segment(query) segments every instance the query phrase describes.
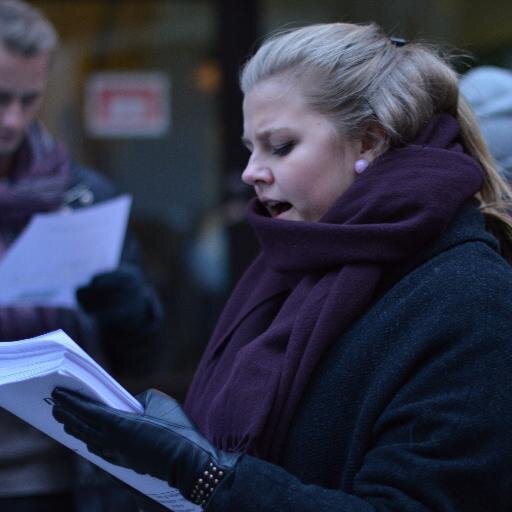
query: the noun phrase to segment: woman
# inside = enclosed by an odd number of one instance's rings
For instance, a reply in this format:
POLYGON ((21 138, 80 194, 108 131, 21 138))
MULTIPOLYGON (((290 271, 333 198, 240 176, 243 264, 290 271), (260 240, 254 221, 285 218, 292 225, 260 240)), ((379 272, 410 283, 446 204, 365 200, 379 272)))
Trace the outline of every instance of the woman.
POLYGON ((198 369, 183 410, 171 399, 151 390, 141 398, 146 410, 142 417, 120 413, 65 390, 56 390, 54 415, 70 433, 84 440, 92 451, 113 462, 162 478, 207 510, 249 512, 265 510, 296 511, 368 510, 505 511, 512 502, 512 380, 508 372, 512 364, 512 271, 499 252, 507 248, 512 223, 506 212, 510 193, 498 175, 468 108, 459 96, 457 76, 429 47, 389 38, 375 25, 328 24, 311 26, 282 33, 268 39, 246 65, 240 78, 244 96, 244 142, 252 154, 242 177, 257 192, 248 214, 263 249, 241 280, 225 307, 198 369))

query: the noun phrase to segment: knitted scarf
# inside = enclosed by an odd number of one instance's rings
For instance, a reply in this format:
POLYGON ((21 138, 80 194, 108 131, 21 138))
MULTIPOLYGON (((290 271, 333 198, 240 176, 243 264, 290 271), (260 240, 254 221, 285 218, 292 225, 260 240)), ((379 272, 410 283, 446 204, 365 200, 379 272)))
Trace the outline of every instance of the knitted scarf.
POLYGON ((241 279, 227 303, 201 361, 188 394, 185 408, 200 429, 218 448, 230 451, 244 451, 272 461, 277 461, 298 404, 319 361, 333 343, 369 306, 375 298, 382 280, 409 263, 444 231, 457 212, 483 185, 483 173, 476 161, 463 152, 457 121, 447 114, 437 114, 411 145, 387 151, 365 171, 318 222, 296 222, 270 218, 261 204, 255 198, 249 205, 249 219, 261 243, 262 251, 241 279))
POLYGON ((70 172, 68 156, 62 146, 55 142, 39 123, 35 123, 31 128, 15 156, 12 170, 9 174, 9 180, 0 180, 0 228, 20 230, 35 213, 52 211, 58 208, 62 203, 64 193, 70 180, 70 172))

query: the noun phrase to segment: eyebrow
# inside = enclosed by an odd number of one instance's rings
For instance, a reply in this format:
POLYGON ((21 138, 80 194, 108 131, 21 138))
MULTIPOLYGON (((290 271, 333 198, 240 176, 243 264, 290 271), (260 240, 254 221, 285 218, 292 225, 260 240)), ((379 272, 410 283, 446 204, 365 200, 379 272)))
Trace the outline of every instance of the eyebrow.
POLYGON ((4 89, 0 88, 0 95, 4 97, 8 97, 11 101, 16 98, 23 100, 24 99, 41 96, 44 92, 41 90, 36 90, 26 91, 20 94, 14 91, 8 89, 4 89))
MULTIPOLYGON (((283 127, 276 127, 278 128, 273 128, 265 130, 261 132, 257 133, 256 138, 259 140, 266 140, 274 133, 287 130, 289 128, 283 127)), ((241 138, 242 143, 247 146, 251 144, 250 140, 244 135, 241 138)))

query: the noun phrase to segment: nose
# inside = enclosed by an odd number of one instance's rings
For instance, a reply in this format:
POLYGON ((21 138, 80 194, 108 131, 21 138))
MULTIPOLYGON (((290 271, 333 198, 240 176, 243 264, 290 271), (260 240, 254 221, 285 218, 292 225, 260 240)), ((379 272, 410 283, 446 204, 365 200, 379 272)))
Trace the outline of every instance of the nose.
POLYGON ((263 162, 256 158, 253 153, 250 158, 245 169, 244 170, 241 177, 242 181, 248 185, 253 186, 259 183, 271 184, 274 180, 273 175, 269 167, 263 162))
POLYGON ((11 101, 8 105, 4 106, 2 110, 2 126, 5 128, 14 129, 18 130, 23 127, 24 121, 24 114, 23 107, 20 101, 15 99, 11 101))

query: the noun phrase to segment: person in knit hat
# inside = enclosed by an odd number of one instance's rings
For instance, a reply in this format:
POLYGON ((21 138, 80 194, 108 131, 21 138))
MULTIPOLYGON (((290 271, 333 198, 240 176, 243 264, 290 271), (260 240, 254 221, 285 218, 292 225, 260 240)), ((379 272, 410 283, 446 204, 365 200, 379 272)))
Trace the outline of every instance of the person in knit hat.
POLYGON ((491 66, 480 66, 469 71, 460 79, 460 90, 478 118, 483 136, 503 175, 508 181, 512 181, 512 70, 491 66))

